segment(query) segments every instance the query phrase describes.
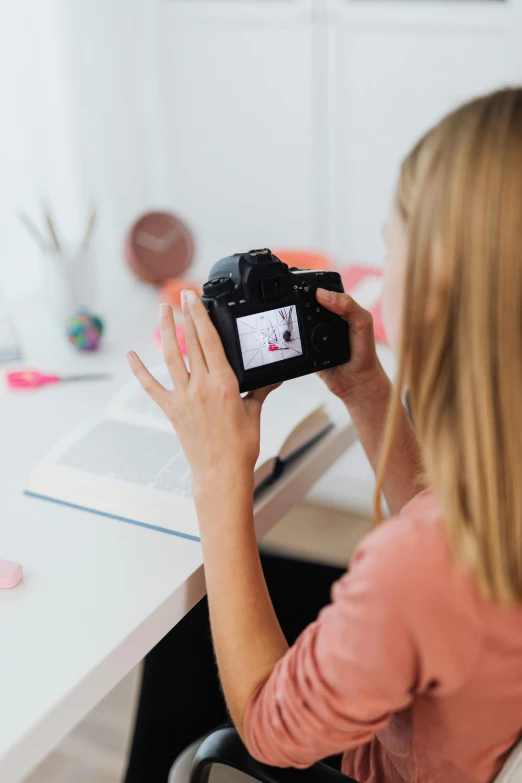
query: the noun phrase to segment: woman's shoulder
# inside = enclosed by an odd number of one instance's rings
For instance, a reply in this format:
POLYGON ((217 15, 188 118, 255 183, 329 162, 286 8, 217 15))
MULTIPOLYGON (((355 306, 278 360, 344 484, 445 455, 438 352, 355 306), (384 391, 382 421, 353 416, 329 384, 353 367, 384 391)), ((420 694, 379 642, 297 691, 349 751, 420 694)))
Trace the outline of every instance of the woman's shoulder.
POLYGON ((385 552, 389 555, 392 551, 402 560, 409 556, 414 556, 414 562, 419 562, 423 560, 423 555, 426 551, 425 547, 429 547, 430 559, 435 552, 440 555, 447 555, 449 551, 449 543, 442 514, 434 493, 431 489, 425 489, 419 493, 403 507, 401 511, 376 527, 363 539, 355 552, 356 558, 361 549, 365 551, 372 550, 385 552))
POLYGON ((382 523, 363 539, 355 551, 351 563, 352 567, 364 559, 373 570, 379 572, 379 580, 395 591, 411 591, 413 586, 420 601, 428 594, 438 593, 441 597, 446 593, 452 602, 458 594, 467 604, 474 603, 473 581, 469 573, 456 559, 452 551, 442 513, 434 493, 430 488, 416 495, 397 515, 382 523))

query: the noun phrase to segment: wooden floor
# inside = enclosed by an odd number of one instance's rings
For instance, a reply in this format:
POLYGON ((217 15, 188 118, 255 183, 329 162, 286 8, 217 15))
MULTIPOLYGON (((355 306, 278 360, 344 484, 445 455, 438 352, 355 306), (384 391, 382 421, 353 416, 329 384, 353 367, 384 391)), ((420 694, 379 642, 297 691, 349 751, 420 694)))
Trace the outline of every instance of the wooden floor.
MULTIPOLYGON (((24 783, 120 783, 122 776, 130 735, 139 679, 139 670, 136 669, 127 676, 60 744, 24 781, 24 783)), ((346 565, 355 544, 371 528, 369 520, 351 517, 344 513, 309 505, 300 505, 293 509, 271 532, 265 539, 266 543, 281 550, 339 565, 346 565)))

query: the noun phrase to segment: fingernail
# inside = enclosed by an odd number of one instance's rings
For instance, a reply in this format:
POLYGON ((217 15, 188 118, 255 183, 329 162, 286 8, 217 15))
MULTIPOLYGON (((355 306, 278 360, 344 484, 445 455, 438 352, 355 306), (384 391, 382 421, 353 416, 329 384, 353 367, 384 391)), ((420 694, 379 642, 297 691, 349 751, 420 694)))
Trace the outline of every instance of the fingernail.
POLYGON ((185 292, 186 298, 186 300, 188 304, 193 304, 197 301, 197 297, 196 293, 192 290, 188 290, 185 292))
POLYGON ((180 299, 182 307, 182 309, 186 302, 186 299, 187 289, 182 289, 180 295, 180 299))
POLYGON ((162 317, 168 315, 170 310, 171 310, 171 306, 170 305, 166 303, 162 303, 159 307, 159 313, 160 317, 162 317))
POLYGON ((331 291, 326 289, 320 288, 317 289, 317 294, 323 301, 331 303, 334 301, 334 292, 331 291))
POLYGON ((126 357, 129 363, 132 363, 134 359, 134 356, 132 351, 130 351, 126 353, 126 357))

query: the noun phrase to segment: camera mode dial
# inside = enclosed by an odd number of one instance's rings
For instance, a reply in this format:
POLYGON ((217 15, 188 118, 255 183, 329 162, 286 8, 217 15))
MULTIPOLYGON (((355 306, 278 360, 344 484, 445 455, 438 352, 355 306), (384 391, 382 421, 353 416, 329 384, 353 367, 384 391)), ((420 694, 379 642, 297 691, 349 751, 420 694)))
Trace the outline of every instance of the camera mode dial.
POLYGON ((203 286, 203 295, 210 297, 217 297, 229 294, 233 292, 235 288, 232 278, 228 277, 222 277, 218 278, 215 278, 207 282, 203 286))

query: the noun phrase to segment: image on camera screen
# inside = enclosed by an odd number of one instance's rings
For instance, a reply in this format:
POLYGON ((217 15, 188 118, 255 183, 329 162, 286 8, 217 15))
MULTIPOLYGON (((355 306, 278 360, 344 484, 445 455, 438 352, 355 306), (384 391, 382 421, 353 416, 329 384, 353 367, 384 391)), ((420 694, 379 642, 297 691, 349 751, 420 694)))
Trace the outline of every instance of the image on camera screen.
POLYGON ((242 317, 236 319, 244 369, 250 369, 302 355, 302 350, 298 319, 295 305, 291 305, 242 317))

